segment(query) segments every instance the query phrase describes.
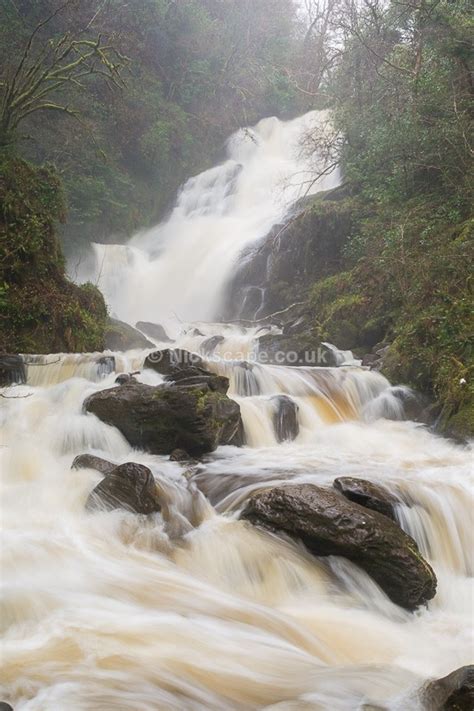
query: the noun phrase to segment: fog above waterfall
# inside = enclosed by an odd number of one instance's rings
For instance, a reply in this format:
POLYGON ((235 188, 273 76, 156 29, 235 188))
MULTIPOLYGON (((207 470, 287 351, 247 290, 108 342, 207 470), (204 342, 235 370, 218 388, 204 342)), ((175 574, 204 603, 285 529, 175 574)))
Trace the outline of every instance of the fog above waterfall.
POLYGON ((336 187, 340 181, 337 169, 315 180, 325 167, 325 162, 312 156, 310 160, 303 149, 304 136, 309 132, 321 134, 330 130, 329 115, 324 111, 312 111, 286 123, 274 117, 262 119, 256 126, 239 130, 228 140, 226 161, 188 180, 178 195, 176 204, 168 219, 155 227, 132 237, 127 245, 94 244, 94 267, 92 273, 82 273, 101 288, 113 314, 130 323, 145 319, 166 322, 177 317, 181 321, 211 320, 218 316, 225 288, 243 248, 267 235, 270 229, 287 215, 296 201, 305 196, 336 187))

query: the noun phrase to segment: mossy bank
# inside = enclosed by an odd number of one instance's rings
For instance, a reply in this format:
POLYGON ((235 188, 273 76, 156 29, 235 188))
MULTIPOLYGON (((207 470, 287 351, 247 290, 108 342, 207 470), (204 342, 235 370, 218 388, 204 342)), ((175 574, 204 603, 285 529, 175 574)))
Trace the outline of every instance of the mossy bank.
POLYGON ((67 351, 79 352, 103 350, 107 311, 102 294, 91 284, 77 286, 66 278, 64 261, 58 237, 57 226, 65 217, 65 208, 59 179, 52 169, 35 167, 17 158, 2 157, 0 164, 0 351, 44 353, 67 351))

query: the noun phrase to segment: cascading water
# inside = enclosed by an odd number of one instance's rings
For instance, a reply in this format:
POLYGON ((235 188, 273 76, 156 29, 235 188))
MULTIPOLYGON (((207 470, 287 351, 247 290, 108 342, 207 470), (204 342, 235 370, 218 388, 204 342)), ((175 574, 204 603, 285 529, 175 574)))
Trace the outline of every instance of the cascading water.
MULTIPOLYGON (((175 346, 202 354, 211 370, 230 377, 229 395, 240 403, 247 441, 245 448, 221 447, 190 472, 185 465, 133 449, 118 431, 82 410, 83 400, 92 393, 113 386, 117 373, 140 370, 139 381, 160 384, 161 376, 142 367, 147 352, 27 356, 27 383, 4 389, 0 403, 1 514, 4 532, 1 567, 2 644, 1 696, 19 711, 285 711, 428 710, 422 707, 417 692, 428 677, 440 677, 472 660, 472 479, 470 450, 437 437, 415 423, 402 421, 403 399, 382 375, 351 364, 332 368, 267 366, 256 360, 256 341, 263 329, 202 322, 190 325, 174 322, 175 346), (314 558, 299 544, 264 532, 237 519, 236 514, 251 491, 288 481, 327 484, 346 474, 382 483, 397 498, 396 515, 401 526, 413 536, 438 575, 438 592, 426 607, 412 614, 395 605, 359 567, 340 557, 314 558), (145 517, 122 511, 86 513, 84 503, 101 476, 91 469, 70 470, 74 456, 87 451, 118 463, 134 460, 151 468, 165 504, 161 514, 145 517), (287 441, 278 444, 274 413, 282 399, 297 423, 287 441)), ((261 180, 267 201, 267 170, 262 170, 263 146, 250 143, 240 147, 242 168, 220 167, 194 179, 181 196, 182 213, 127 247, 103 250, 102 276, 114 309, 121 317, 158 319, 167 309, 201 318, 211 313, 227 277, 209 283, 221 249, 233 253, 222 269, 230 269, 244 243, 281 218, 283 207, 266 205, 266 219, 255 217, 261 180), (229 238, 222 226, 241 219, 240 227, 229 238), (248 169, 254 172, 245 189, 236 187, 248 169), (111 250, 123 263, 106 266, 111 250), (174 287, 179 274, 190 282, 174 287), (191 245, 203 238, 203 252, 191 245), (181 248, 170 244, 174 234, 181 248)), ((255 133, 281 145, 299 122, 280 125, 275 119, 261 123, 255 133)), ((274 187, 282 164, 271 175, 274 187)), ((348 352, 340 361, 354 363, 348 352)))
POLYGON ((267 235, 272 226, 281 220, 299 197, 335 187, 339 181, 338 171, 334 171, 311 184, 312 166, 302 155, 300 141, 308 130, 326 131, 328 118, 326 112, 313 111, 295 120, 282 122, 273 117, 262 120, 254 128, 238 131, 227 143, 228 158, 224 163, 190 179, 183 187, 173 211, 167 221, 133 239, 128 246, 95 244, 96 268, 92 280, 97 281, 118 317, 134 324, 139 319, 166 322, 176 316, 185 321, 212 320, 219 311, 223 291, 243 247, 267 235))

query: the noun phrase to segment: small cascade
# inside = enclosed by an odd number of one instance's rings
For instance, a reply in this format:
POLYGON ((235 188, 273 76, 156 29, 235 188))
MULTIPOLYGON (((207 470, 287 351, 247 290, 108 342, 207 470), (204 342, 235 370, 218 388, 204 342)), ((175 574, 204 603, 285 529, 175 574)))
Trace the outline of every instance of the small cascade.
POLYGON ((144 358, 142 352, 130 353, 90 354, 75 354, 29 355, 23 356, 27 372, 26 381, 28 385, 38 387, 51 386, 75 378, 82 378, 94 382, 100 382, 112 373, 132 372, 142 367, 144 358))

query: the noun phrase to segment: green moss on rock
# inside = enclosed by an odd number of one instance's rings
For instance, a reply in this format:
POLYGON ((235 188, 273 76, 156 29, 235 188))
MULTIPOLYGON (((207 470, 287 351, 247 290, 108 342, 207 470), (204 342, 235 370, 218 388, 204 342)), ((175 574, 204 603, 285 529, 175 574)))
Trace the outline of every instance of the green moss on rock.
POLYGON ((60 182, 56 174, 49 168, 38 168, 16 158, 4 158, 0 164, 0 342, 2 351, 43 353, 65 351, 77 352, 102 350, 104 346, 104 331, 107 312, 104 300, 98 289, 90 283, 79 287, 66 278, 64 261, 57 233, 57 224, 66 217, 60 182))

